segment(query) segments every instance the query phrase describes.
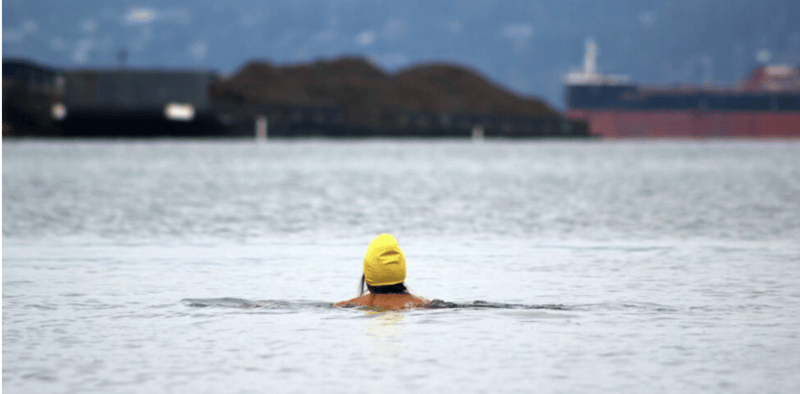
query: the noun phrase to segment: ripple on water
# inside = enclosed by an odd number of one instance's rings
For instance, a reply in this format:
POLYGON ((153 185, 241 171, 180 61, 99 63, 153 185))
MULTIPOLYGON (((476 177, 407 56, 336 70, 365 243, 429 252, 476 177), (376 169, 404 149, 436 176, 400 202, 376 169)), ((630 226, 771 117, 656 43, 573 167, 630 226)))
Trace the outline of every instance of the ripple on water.
MULTIPOLYGON (((219 308, 258 309, 297 310, 304 309, 339 309, 329 302, 308 301, 268 300, 253 301, 239 298, 224 297, 222 298, 186 298, 180 301, 187 306, 197 308, 206 308, 210 307, 219 308)), ((478 300, 471 303, 457 303, 434 299, 427 308, 418 308, 422 310, 431 309, 458 309, 481 310, 546 310, 565 311, 575 309, 561 304, 517 304, 488 302, 478 300)))

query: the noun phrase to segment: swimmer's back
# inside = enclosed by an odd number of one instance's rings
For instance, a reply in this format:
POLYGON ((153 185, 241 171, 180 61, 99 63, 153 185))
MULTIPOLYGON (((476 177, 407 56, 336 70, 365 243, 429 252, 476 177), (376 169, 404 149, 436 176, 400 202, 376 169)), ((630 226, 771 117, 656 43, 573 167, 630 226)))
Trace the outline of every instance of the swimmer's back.
POLYGON ((356 298, 334 304, 336 306, 365 306, 383 308, 395 310, 426 307, 430 301, 408 294, 367 294, 356 298))

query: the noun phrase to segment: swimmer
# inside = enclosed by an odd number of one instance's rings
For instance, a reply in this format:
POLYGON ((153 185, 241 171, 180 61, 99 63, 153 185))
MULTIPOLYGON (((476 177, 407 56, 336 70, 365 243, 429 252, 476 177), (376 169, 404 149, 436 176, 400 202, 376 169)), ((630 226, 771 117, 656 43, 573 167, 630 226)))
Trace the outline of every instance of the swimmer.
POLYGON ((393 310, 426 307, 430 304, 428 300, 412 295, 403 283, 406 275, 405 259, 403 253, 394 237, 388 234, 382 234, 373 240, 369 246, 364 261, 364 272, 362 276, 359 292, 359 297, 346 301, 339 302, 334 306, 365 306, 383 309, 389 309, 393 310), (369 294, 365 295, 365 283, 369 294))

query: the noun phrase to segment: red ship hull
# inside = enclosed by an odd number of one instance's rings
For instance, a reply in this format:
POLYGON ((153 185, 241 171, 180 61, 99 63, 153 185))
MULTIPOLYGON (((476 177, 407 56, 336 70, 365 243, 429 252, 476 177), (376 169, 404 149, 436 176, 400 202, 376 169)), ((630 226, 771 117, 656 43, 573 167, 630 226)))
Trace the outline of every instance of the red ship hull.
POLYGON ((588 121, 591 134, 604 138, 777 138, 800 138, 800 112, 793 111, 779 112, 735 111, 701 111, 593 109, 569 109, 565 115, 573 119, 588 121))

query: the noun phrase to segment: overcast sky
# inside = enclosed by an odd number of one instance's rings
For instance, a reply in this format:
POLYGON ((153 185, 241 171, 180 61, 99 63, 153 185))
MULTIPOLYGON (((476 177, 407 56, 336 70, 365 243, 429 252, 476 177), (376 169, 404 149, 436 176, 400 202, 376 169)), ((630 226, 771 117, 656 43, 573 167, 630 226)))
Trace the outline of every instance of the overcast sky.
POLYGON ((592 36, 600 46, 599 71, 627 75, 644 83, 674 83, 699 82, 730 83, 745 76, 757 63, 781 61, 796 64, 800 59, 800 0, 523 0, 469 0, 403 1, 359 0, 229 1, 193 0, 153 1, 109 1, 3 0, 3 56, 23 57, 61 67, 114 67, 118 66, 171 68, 202 67, 232 74, 253 58, 284 64, 355 55, 366 57, 390 73, 420 62, 448 62, 472 68, 500 85, 525 95, 543 97, 557 107, 563 104, 563 75, 581 64, 585 40, 592 36))

